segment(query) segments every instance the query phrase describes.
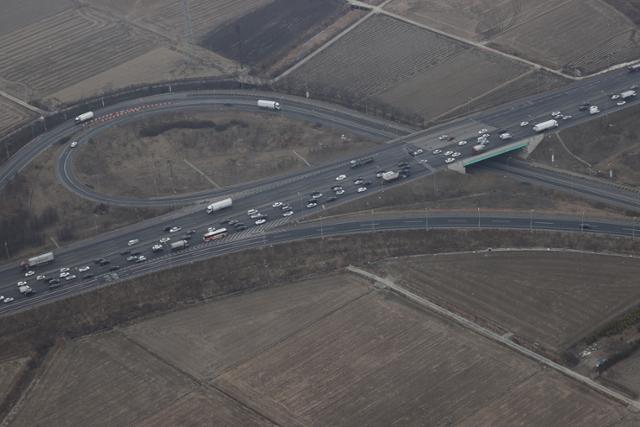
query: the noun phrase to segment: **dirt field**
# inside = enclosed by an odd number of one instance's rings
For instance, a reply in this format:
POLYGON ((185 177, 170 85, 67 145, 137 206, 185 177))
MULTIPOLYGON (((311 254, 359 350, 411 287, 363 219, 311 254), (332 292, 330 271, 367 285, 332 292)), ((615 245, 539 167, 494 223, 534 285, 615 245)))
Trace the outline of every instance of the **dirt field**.
POLYGON ((199 387, 193 381, 128 340, 118 333, 110 333, 68 343, 49 360, 44 373, 29 391, 21 411, 16 414, 11 426, 78 426, 83 425, 102 426, 125 425, 155 425, 152 420, 147 422, 144 418, 164 413, 172 417, 193 421, 210 418, 217 424, 238 425, 247 423, 256 424, 260 418, 235 402, 212 390, 206 391, 214 397, 207 398, 200 394, 192 393, 199 387), (209 410, 207 414, 185 414, 189 406, 194 409, 209 410))
POLYGON ((0 361, 0 401, 4 401, 12 386, 16 381, 20 373, 22 372, 29 360, 28 356, 27 357, 16 358, 0 361))
POLYGON ((477 317, 512 333, 530 343, 537 342, 545 348, 560 353, 575 342, 583 338, 611 317, 638 303, 640 291, 635 284, 640 268, 639 260, 621 257, 566 253, 528 252, 494 252, 467 255, 423 256, 380 262, 375 268, 417 293, 457 309, 473 318, 477 317))
POLYGON ((615 8, 621 13, 625 15, 637 25, 640 25, 640 5, 637 1, 633 0, 603 0, 607 3, 615 8))
POLYGON ((202 45, 242 64, 250 65, 258 70, 262 70, 295 45, 311 37, 312 33, 317 32, 317 27, 326 26, 348 10, 347 4, 339 0, 275 0, 269 4, 234 20, 230 20, 224 25, 203 36, 202 45))
POLYGON ((621 385, 623 387, 631 390, 636 393, 640 393, 640 353, 636 352, 636 353, 618 363, 604 373, 603 377, 606 381, 621 385))
POLYGON ((308 327, 328 314, 370 291, 363 281, 354 276, 332 275, 298 283, 294 286, 279 287, 230 298, 210 304, 205 304, 138 323, 123 330, 128 337, 153 353, 159 354, 173 365, 201 380, 212 381, 230 368, 248 360, 300 330, 308 327))
POLYGON ((3 0, 2 5, 2 13, 0 16, 0 36, 2 36, 23 27, 34 23, 44 18, 58 13, 73 6, 73 0, 3 0))
POLYGON ((544 164, 580 173, 597 175, 605 179, 609 179, 609 171, 613 169, 613 180, 618 183, 636 188, 640 187, 640 171, 637 164, 640 159, 640 148, 637 143, 640 127, 637 116, 640 111, 640 106, 634 106, 625 110, 608 115, 560 132, 560 139, 555 136, 546 138, 533 154, 531 159, 544 164), (554 157, 554 163, 551 162, 551 153, 554 157), (577 160, 576 155, 581 161, 577 160))
POLYGON ((162 115, 155 116, 148 121, 128 124, 107 130, 87 146, 80 146, 74 163, 82 182, 102 192, 136 196, 153 196, 188 192, 216 187, 230 185, 308 168, 299 155, 312 165, 318 165, 333 158, 346 156, 373 148, 375 144, 353 136, 342 141, 341 132, 271 114, 261 114, 213 111, 197 113, 162 115), (193 166, 206 175, 209 179, 202 176, 193 166))
POLYGON ((493 40, 492 45, 509 52, 513 52, 521 56, 556 69, 561 69, 570 74, 583 75, 598 71, 614 64, 631 60, 640 56, 640 37, 634 24, 614 9, 598 0, 572 0, 567 2, 559 3, 552 13, 543 14, 521 25, 512 28, 493 40))
POLYGON ((38 116, 31 111, 24 108, 13 102, 8 100, 4 97, 0 97, 0 138, 11 130, 16 128, 34 118, 38 116))
POLYGON ((430 119, 525 73, 527 68, 497 56, 488 55, 466 45, 388 17, 375 16, 368 19, 344 37, 295 71, 284 80, 286 84, 308 88, 312 96, 331 96, 343 100, 349 96, 357 98, 362 97, 393 106, 398 109, 422 115, 425 119, 430 119))
MULTIPOLYGON (((54 240, 61 245, 75 240, 91 236, 167 212, 166 208, 146 209, 136 209, 101 206, 81 198, 69 192, 59 183, 55 173, 55 161, 59 154, 59 147, 55 146, 41 155, 6 186, 0 193, 0 198, 13 202, 0 204, 0 235, 7 244, 11 258, 17 258, 27 253, 32 254, 55 248, 54 240)), ((5 260, 6 251, 0 257, 5 260)))

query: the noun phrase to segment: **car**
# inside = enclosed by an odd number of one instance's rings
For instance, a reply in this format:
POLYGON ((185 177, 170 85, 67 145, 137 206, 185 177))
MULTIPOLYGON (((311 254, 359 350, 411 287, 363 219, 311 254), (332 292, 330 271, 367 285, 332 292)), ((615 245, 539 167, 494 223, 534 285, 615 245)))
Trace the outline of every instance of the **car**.
POLYGON ((238 224, 234 224, 234 228, 238 229, 245 226, 243 223, 236 223, 238 224))
POLYGON ((255 214, 259 212, 258 211, 257 209, 251 209, 247 211, 247 215, 250 216, 255 214))
POLYGON ((73 148, 77 147, 78 143, 78 141, 72 141, 70 145, 71 148, 73 148))
POLYGON ((376 172, 376 178, 382 178, 382 176, 385 172, 384 170, 380 170, 376 172))
POLYGON ((131 252, 131 250, 127 250, 120 252, 121 257, 122 256, 126 256, 130 254, 131 252))
POLYGON ((3 301, 5 304, 8 303, 15 301, 13 297, 7 297, 3 299, 3 301))
POLYGON ((616 100, 620 98, 620 95, 616 94, 611 95, 611 100, 616 100))
POLYGON ((481 137, 485 138, 489 138, 490 136, 490 134, 486 133, 487 134, 482 134, 481 137))
POLYGON ((120 266, 118 265, 113 265, 115 266, 111 266, 109 269, 109 271, 115 271, 120 269, 120 266))
POLYGON ((529 122, 527 121, 523 121, 520 123, 520 127, 525 127, 529 125, 529 122))
POLYGON ((282 212, 283 211, 292 210, 291 206, 287 204, 286 204, 281 207, 282 212))
POLYGON ((342 189, 335 192, 336 195, 341 195, 345 193, 345 190, 342 189))
POLYGON ((578 109, 580 110, 578 111, 587 111, 589 108, 590 104, 581 104, 578 109))
POLYGON ((293 215, 295 213, 291 210, 283 212, 282 216, 284 217, 288 217, 293 215))
POLYGON ((333 201, 337 200, 337 197, 333 196, 329 197, 324 201, 327 203, 333 202, 333 201))
MULTIPOLYGON (((362 183, 362 186, 368 187, 372 185, 372 182, 370 181, 366 181, 362 183)), ((408 166, 406 167, 404 167, 403 170, 407 170, 411 168, 408 166)))
POLYGON ((250 219, 259 219, 263 217, 263 214, 262 214, 258 212, 259 213, 257 213, 250 215, 250 219))
POLYGON ((432 151, 432 154, 435 155, 442 153, 442 150, 438 149, 436 149, 432 151))
POLYGON ((311 201, 306 204, 307 209, 308 208, 312 208, 317 206, 318 204, 318 203, 314 201, 311 201))
POLYGON ((136 256, 138 256, 142 254, 142 252, 140 251, 134 251, 136 252, 132 252, 131 255, 136 256))
POLYGON ((128 241, 128 246, 132 246, 138 243, 139 243, 139 239, 132 239, 128 241))
POLYGON ((17 284, 18 287, 27 285, 27 281, 19 281, 17 284))
POLYGON ((146 261, 147 259, 144 255, 140 255, 142 256, 139 256, 135 262, 138 263, 140 263, 146 261))
POLYGON ((68 272, 63 272, 59 274, 60 279, 61 278, 64 278, 70 275, 72 275, 68 272))
POLYGON ((163 250, 163 246, 160 244, 156 244, 152 246, 152 252, 156 252, 161 251, 163 250))
POLYGON ((424 150, 420 148, 411 152, 410 153, 411 156, 417 156, 423 153, 424 151, 424 150))
POLYGON ((456 152, 452 153, 451 157, 455 157, 454 158, 461 156, 461 153, 459 152, 456 152))
POLYGON ((191 240, 192 236, 188 234, 186 234, 181 237, 181 240, 191 240))
POLYGON ((83 278, 84 279, 90 279, 94 277, 94 275, 92 274, 86 274, 88 275, 84 275, 83 278))
POLYGON ((343 174, 338 175, 335 179, 337 181, 342 181, 346 179, 347 177, 347 175, 343 174))
POLYGON ((162 244, 168 243, 171 239, 170 237, 163 237, 159 239, 159 242, 162 244))
POLYGON ((174 226, 169 229, 169 233, 175 233, 183 229, 181 228, 183 227, 178 226, 174 226))
POLYGON ((169 232, 169 230, 173 227, 171 226, 167 226, 163 228, 164 233, 165 232, 169 232))
POLYGON ((272 205, 273 208, 277 208, 282 206, 283 204, 284 203, 277 201, 279 202, 274 202, 272 205))
POLYGON ((438 138, 440 141, 445 140, 449 137, 449 136, 445 134, 438 137, 438 138))
POLYGON ((403 161, 404 162, 399 162, 397 166, 400 168, 407 166, 409 166, 409 164, 408 163, 403 161))
POLYGON ((25 277, 29 277, 34 275, 36 271, 30 270, 28 271, 24 274, 25 277))
POLYGON ((239 223, 239 221, 234 219, 235 220, 230 220, 228 223, 228 225, 232 226, 239 223))
POLYGON ((219 223, 222 225, 228 224, 231 220, 232 219, 229 218, 225 219, 219 223))
POLYGON ((104 258, 103 258, 98 261, 98 263, 99 265, 104 266, 110 264, 110 261, 104 258))
POLYGON ((216 229, 215 227, 211 226, 212 227, 208 227, 207 232, 210 232, 208 233, 215 231, 216 229))
POLYGON ((626 104, 626 101, 625 100, 621 100, 617 102, 616 105, 618 106, 622 106, 626 104))
POLYGON ((331 190, 334 191, 334 192, 339 190, 343 188, 343 187, 339 185, 334 185, 336 186, 331 187, 331 190))
POLYGON ((60 280, 57 278, 52 278, 47 281, 48 284, 53 284, 60 283, 60 280))
POLYGON ((46 275, 42 274, 40 276, 39 274, 36 278, 36 280, 41 281, 41 280, 45 280, 46 279, 46 275))
POLYGON ((322 197, 323 195, 323 194, 319 192, 315 192, 311 194, 311 197, 314 199, 318 199, 322 197))
MULTIPOLYGON (((512 135, 508 132, 504 132, 499 135, 499 138, 502 140, 507 140, 512 138, 512 135)), ((486 141, 486 139, 484 139, 481 141, 480 140, 480 137, 477 142, 481 142, 481 143, 486 141)))
POLYGON ((195 234, 196 232, 196 230, 194 229, 190 229, 190 230, 186 232, 186 234, 191 235, 195 234))
POLYGON ((364 183, 364 179, 360 177, 358 178, 353 181, 354 185, 360 185, 363 181, 364 183))
POLYGON ((75 275, 69 275, 65 277, 65 280, 68 281, 76 279, 78 277, 75 275))
POLYGON ((484 134, 488 132, 488 129, 484 128, 480 130, 479 129, 478 134, 484 134))
POLYGON ((555 111, 551 113, 552 118, 553 117, 557 117, 562 115, 563 114, 559 111, 555 111))
POLYGON ((255 220, 255 225, 259 225, 263 224, 267 222, 267 220, 263 218, 262 218, 255 220))
POLYGON ((451 157, 450 157, 446 159, 445 162, 447 164, 449 164, 455 161, 455 158, 451 157))
POLYGON ((446 151, 444 154, 445 156, 449 156, 454 152, 450 150, 446 151))
POLYGON ((359 187, 357 190, 358 193, 361 193, 367 191, 367 187, 359 187))
POLYGON ((248 227, 243 224, 242 224, 240 225, 239 225, 235 227, 236 231, 240 231, 248 229, 246 228, 248 227))
POLYGON ((80 272, 85 272, 89 270, 90 270, 90 266, 86 265, 85 266, 79 267, 78 270, 80 272))
POLYGON ((127 257, 126 261, 129 262, 133 262, 137 260, 138 258, 138 256, 130 255, 132 256, 127 257))
POLYGON ((462 140, 458 142, 457 145, 459 146, 463 146, 467 144, 469 142, 466 140, 462 140))
POLYGON ((65 267, 61 268, 60 268, 59 272, 69 272, 70 270, 69 268, 65 267))

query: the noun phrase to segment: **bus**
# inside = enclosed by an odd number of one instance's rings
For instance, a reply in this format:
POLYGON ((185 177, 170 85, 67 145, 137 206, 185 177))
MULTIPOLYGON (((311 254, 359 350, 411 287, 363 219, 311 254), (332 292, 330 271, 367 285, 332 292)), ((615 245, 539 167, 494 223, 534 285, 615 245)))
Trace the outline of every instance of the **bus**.
POLYGON ((207 233, 203 235, 203 241, 206 241, 205 242, 214 240, 225 237, 227 234, 227 229, 225 228, 222 228, 208 232, 207 233))

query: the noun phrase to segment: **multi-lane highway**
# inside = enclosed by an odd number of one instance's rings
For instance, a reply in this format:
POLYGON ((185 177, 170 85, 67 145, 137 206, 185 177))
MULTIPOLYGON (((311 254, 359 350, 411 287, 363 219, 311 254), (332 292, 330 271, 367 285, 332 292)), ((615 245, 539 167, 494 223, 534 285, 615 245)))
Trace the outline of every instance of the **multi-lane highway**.
MULTIPOLYGON (((209 217, 201 204, 191 205, 183 210, 121 229, 57 250, 55 263, 37 271, 52 277, 60 267, 79 267, 86 264, 91 268, 55 291, 47 291, 45 282, 26 278, 38 293, 36 297, 18 299, 7 306, 7 310, 99 285, 109 278, 127 276, 166 267, 168 260, 176 263, 202 256, 210 256, 257 245, 311 237, 315 233, 338 234, 386 229, 413 228, 431 227, 466 228, 470 226, 523 229, 542 229, 635 235, 634 224, 596 223, 590 221, 586 228, 581 226, 583 219, 548 218, 544 220, 530 218, 485 216, 461 217, 450 215, 419 218, 393 218, 385 220, 367 220, 319 226, 302 226, 282 231, 278 228, 337 203, 348 201, 434 172, 446 166, 444 153, 434 154, 434 150, 461 152, 459 158, 468 157, 480 129, 492 134, 490 148, 505 143, 496 138, 496 130, 508 130, 516 139, 532 136, 531 126, 521 127, 520 121, 536 122, 550 118, 549 113, 558 110, 573 117, 560 123, 566 127, 591 119, 587 113, 578 110, 578 105, 586 101, 598 105, 604 114, 619 108, 609 100, 609 94, 627 89, 636 83, 637 76, 620 70, 577 82, 558 90, 520 100, 416 133, 412 129, 327 104, 282 95, 229 92, 169 94, 120 104, 96 112, 97 119, 85 128, 66 123, 35 139, 0 168, 0 186, 5 183, 42 151, 65 137, 73 137, 83 143, 98 132, 123 121, 135 120, 157 112, 211 108, 231 108, 252 111, 257 99, 267 97, 280 100, 283 110, 270 114, 282 114, 318 122, 387 143, 362 156, 372 156, 374 162, 352 170, 343 159, 298 173, 225 189, 164 198, 130 199, 91 192, 75 179, 71 149, 64 149, 58 163, 58 175, 64 184, 84 197, 101 202, 128 205, 184 204, 230 195, 234 198, 234 207, 209 217), (161 252, 152 254, 150 248, 162 237, 181 239, 183 231, 195 229, 190 249, 170 255, 167 247, 161 252), (229 226, 229 235, 216 243, 196 244, 209 226, 222 227, 223 218, 243 222, 248 229, 239 231, 229 226), (375 174, 382 170, 398 169, 400 163, 407 163, 410 176, 386 186, 375 174), (126 249, 146 255, 148 260, 139 264, 130 264, 121 254, 126 249), (245 213, 254 207, 269 217, 267 223, 257 226, 245 213), (295 214, 285 218, 281 209, 270 206, 275 200, 290 205, 295 214), (306 207, 314 191, 322 192, 318 207, 306 207), (329 202, 333 185, 342 185, 345 194, 336 194, 337 200, 329 202), (169 236, 162 229, 175 225, 182 227, 182 232, 169 236), (105 257, 111 263, 100 267, 91 261, 105 257), (424 154, 412 157, 408 152, 423 147, 424 154), (438 138, 443 134, 455 137, 450 141, 438 138), (134 238, 140 241, 129 248, 127 242, 134 238), (348 175, 344 181, 335 181, 340 174, 348 175), (469 140, 469 144, 457 145, 462 139, 469 140), (353 183, 360 177, 365 184, 353 183), (356 190, 362 187, 367 189, 361 193, 356 190)), ((16 282, 25 279, 14 263, 0 267, 0 292, 5 296, 17 296, 16 282)), ((607 188, 598 190, 607 194, 607 188)))

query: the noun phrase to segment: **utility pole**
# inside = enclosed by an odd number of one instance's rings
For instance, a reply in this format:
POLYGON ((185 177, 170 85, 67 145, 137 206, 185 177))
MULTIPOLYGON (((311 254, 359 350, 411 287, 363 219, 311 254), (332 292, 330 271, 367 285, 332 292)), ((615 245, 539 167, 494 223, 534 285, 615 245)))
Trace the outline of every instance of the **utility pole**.
POLYGON ((534 210, 532 208, 530 211, 530 232, 534 231, 533 230, 533 214, 534 210))
POLYGON ((429 227, 428 222, 428 208, 425 208, 425 231, 428 231, 429 227))
POLYGON ((478 224, 478 230, 480 227, 480 209, 478 206, 477 210, 478 224))

